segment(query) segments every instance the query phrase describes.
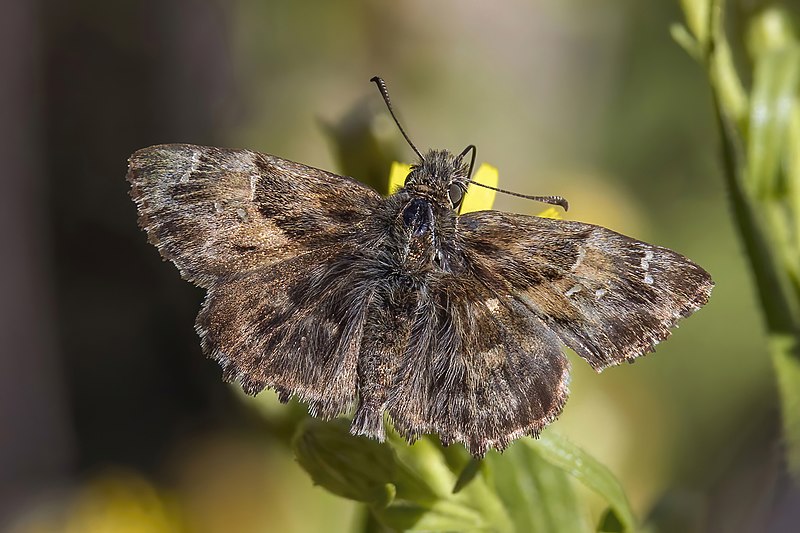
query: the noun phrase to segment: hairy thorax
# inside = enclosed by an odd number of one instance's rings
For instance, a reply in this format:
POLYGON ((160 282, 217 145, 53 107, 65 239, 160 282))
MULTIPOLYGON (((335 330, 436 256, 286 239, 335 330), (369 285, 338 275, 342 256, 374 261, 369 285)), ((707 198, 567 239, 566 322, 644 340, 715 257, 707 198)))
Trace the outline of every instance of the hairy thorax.
POLYGON ((435 275, 448 274, 462 270, 463 260, 456 244, 456 237, 457 216, 452 209, 439 205, 435 200, 422 196, 407 194, 408 201, 403 204, 395 222, 394 231, 400 253, 401 267, 406 273, 413 275, 435 275))

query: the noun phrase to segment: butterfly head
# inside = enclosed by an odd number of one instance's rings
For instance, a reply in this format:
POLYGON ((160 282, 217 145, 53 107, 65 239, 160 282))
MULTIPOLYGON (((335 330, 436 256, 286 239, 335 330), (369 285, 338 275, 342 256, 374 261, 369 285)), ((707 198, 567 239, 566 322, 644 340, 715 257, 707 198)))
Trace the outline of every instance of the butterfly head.
POLYGON ((469 181, 468 166, 463 160, 463 156, 454 156, 447 151, 431 150, 425 156, 420 163, 413 165, 405 181, 404 187, 407 193, 413 198, 418 198, 432 203, 441 209, 447 209, 458 210, 462 201, 469 181))

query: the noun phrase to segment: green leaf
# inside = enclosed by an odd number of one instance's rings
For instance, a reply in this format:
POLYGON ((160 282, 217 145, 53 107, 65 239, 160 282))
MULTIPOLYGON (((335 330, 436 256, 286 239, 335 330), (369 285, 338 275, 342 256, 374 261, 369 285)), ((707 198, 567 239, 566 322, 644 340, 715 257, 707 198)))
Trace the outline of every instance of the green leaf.
POLYGON ((798 103, 797 96, 800 91, 800 45, 787 45, 781 48, 770 47, 760 52, 756 60, 751 108, 751 118, 748 138, 748 187, 760 203, 760 209, 769 227, 769 237, 777 251, 797 296, 800 297, 798 282, 800 278, 800 213, 796 210, 800 206, 797 195, 800 186, 795 166, 800 148, 790 142, 797 142, 798 103))
POLYGON ((635 529, 636 522, 623 488, 613 474, 607 468, 581 449, 555 433, 551 431, 544 433, 537 441, 525 440, 529 446, 536 448, 545 460, 569 473, 576 479, 605 499, 621 524, 624 531, 631 531, 635 529))
POLYGON ((685 14, 688 27, 694 36, 697 42, 703 47, 708 46, 709 37, 708 32, 709 29, 708 24, 709 13, 711 9, 711 4, 710 0, 680 0, 685 14))
POLYGON ((431 502, 437 499, 433 490, 426 482, 399 462, 393 449, 385 444, 363 437, 350 436, 347 421, 339 420, 327 423, 314 419, 308 419, 301 426, 292 444, 299 463, 311 476, 313 481, 337 495, 350 499, 385 507, 393 502, 395 498, 412 499, 422 502, 431 502))
POLYGON ((482 464, 482 460, 473 457, 468 464, 463 468, 453 488, 453 492, 454 494, 459 492, 473 480, 480 471, 482 464))
POLYGON ((699 62, 703 62, 703 51, 696 39, 692 36, 684 25, 676 23, 670 26, 670 33, 673 39, 694 59, 699 62))
POLYGON ((532 445, 528 438, 515 442, 504 454, 490 453, 487 458, 491 479, 490 483, 504 504, 513 522, 515 531, 571 532, 591 530, 587 519, 587 510, 585 505, 576 495, 571 479, 563 469, 545 460, 535 445, 532 445))
POLYGON ((786 191, 785 184, 779 183, 781 162, 786 146, 787 133, 797 92, 800 87, 800 47, 792 46, 779 49, 770 48, 758 55, 756 59, 750 113, 750 123, 747 152, 748 164, 748 182, 759 199, 777 199, 786 191))
POLYGON ((765 50, 774 49, 780 49, 797 42, 797 37, 795 29, 795 23, 792 19, 791 12, 784 6, 777 3, 765 6, 754 13, 751 21, 747 28, 746 43, 751 56, 755 57, 765 50))
MULTIPOLYGON (((746 123, 748 107, 748 96, 737 71, 732 49, 725 34, 724 11, 724 0, 712 0, 708 3, 707 14, 708 19, 703 20, 710 30, 707 34, 704 49, 707 55, 705 61, 709 71, 709 77, 716 96, 725 112, 725 116, 740 127, 746 123)), ((690 16, 687 12, 687 21, 690 16)))
POLYGON ((472 459, 461 446, 442 447, 435 438, 424 438, 410 446, 390 435, 390 442, 382 443, 350 435, 346 421, 323 422, 308 419, 301 427, 294 441, 298 461, 316 483, 341 496, 366 503, 379 524, 390 529, 415 531, 436 530, 461 531, 465 530, 570 532, 591 530, 587 503, 575 492, 574 479, 578 480, 605 498, 613 514, 604 523, 620 522, 623 532, 632 530, 634 521, 622 489, 607 469, 575 446, 551 434, 540 440, 520 439, 504 453, 490 452, 484 460, 472 459))
POLYGON ((490 529, 497 531, 511 531, 507 517, 500 501, 487 487, 482 479, 475 479, 458 494, 451 493, 456 477, 439 446, 427 439, 422 439, 412 446, 401 444, 396 446, 349 434, 349 424, 344 420, 326 422, 310 419, 301 425, 294 441, 294 449, 299 463, 310 475, 315 483, 340 496, 367 503, 378 521, 386 527, 399 530, 450 530, 454 531, 490 529))
POLYGON ((431 505, 424 506, 413 502, 400 502, 385 509, 375 511, 379 521, 394 530, 410 531, 509 531, 498 528, 484 517, 480 512, 467 506, 444 498, 431 505))

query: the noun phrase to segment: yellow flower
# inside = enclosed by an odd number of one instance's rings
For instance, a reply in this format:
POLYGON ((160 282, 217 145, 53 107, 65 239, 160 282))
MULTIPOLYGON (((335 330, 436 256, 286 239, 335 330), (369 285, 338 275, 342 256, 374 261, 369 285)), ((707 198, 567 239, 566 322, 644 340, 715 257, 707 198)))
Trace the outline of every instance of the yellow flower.
POLYGON ((394 161, 391 166, 388 190, 390 194, 394 194, 396 191, 404 186, 405 180, 411 169, 410 165, 394 161))
POLYGON ((554 207, 551 206, 546 209, 537 215, 538 217, 556 219, 562 219, 562 213, 554 207))

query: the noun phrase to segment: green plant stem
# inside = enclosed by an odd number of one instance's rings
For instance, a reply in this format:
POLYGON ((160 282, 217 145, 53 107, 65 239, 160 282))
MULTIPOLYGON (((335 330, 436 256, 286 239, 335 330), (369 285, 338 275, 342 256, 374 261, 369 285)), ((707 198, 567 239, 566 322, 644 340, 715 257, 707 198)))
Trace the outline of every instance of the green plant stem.
MULTIPOLYGON (((747 173, 754 161, 748 161, 744 147, 747 127, 743 105, 746 100, 734 68, 723 27, 724 1, 712 0, 709 11, 708 42, 704 43, 706 65, 711 79, 714 109, 721 136, 724 173, 730 196, 734 219, 742 239, 754 277, 767 328, 768 348, 776 372, 789 469, 796 475, 800 475, 800 318, 798 296, 792 285, 792 263, 787 262, 781 252, 782 241, 779 236, 791 232, 791 228, 773 226, 787 220, 780 204, 767 198, 756 198, 752 187, 746 186, 754 177, 747 173)), ((793 146, 787 145, 786 150, 791 150, 793 146)))

